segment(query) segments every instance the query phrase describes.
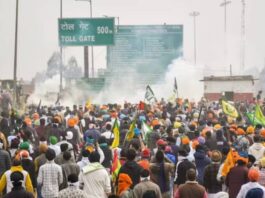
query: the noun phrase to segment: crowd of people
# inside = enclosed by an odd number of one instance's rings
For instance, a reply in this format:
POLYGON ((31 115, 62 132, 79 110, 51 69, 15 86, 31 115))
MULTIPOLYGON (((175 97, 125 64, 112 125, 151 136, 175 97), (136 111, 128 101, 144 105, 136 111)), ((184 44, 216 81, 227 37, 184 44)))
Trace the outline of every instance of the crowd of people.
POLYGON ((66 107, 59 106, 55 107, 40 106, 30 109, 22 114, 17 113, 15 109, 8 113, 2 111, 0 121, 0 197, 9 198, 102 198, 106 197, 115 198, 215 198, 261 198, 265 197, 265 128, 260 124, 254 124, 243 114, 254 109, 257 102, 235 104, 240 114, 236 117, 232 117, 223 112, 221 103, 201 101, 197 104, 185 100, 177 99, 175 104, 162 99, 151 104, 142 103, 136 104, 127 103, 121 104, 93 105, 66 107))

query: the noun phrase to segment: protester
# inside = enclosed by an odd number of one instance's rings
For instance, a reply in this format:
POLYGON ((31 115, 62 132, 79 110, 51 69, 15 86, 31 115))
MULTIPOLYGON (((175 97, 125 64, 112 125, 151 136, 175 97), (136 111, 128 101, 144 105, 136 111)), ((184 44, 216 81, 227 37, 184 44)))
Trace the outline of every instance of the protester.
MULTIPOLYGON (((9 193, 12 187, 12 181, 7 181, 5 173, 10 170, 27 171, 33 188, 37 187, 38 197, 42 198, 62 196, 76 192, 81 195, 85 193, 87 197, 106 197, 110 195, 124 197, 173 197, 173 184, 175 184, 174 192, 183 193, 183 186, 190 186, 197 190, 198 195, 206 191, 207 196, 216 198, 237 197, 241 187, 248 182, 248 169, 259 169, 260 176, 258 181, 261 185, 265 185, 264 157, 265 145, 264 141, 265 131, 261 112, 256 112, 259 106, 252 102, 235 102, 234 104, 239 116, 229 113, 226 109, 234 109, 217 102, 211 102, 203 99, 197 103, 179 98, 167 103, 165 99, 158 100, 148 104, 141 101, 141 105, 126 102, 122 104, 94 104, 87 102, 85 106, 73 104, 74 109, 67 109, 63 106, 44 106, 35 107, 34 105, 25 108, 25 112, 15 113, 16 109, 11 110, 11 115, 5 114, 1 121, 0 132, 0 156, 1 162, 0 169, 2 188, 8 184, 9 193), (187 181, 187 173, 190 168, 196 170, 195 179, 191 178, 187 181), (17 161, 22 160, 22 168, 9 167, 17 161), (77 175, 84 188, 78 189, 77 175), (247 117, 253 112, 255 120, 247 117), (63 195, 59 195, 62 188, 64 188, 63 195), (261 119, 260 124, 255 121, 261 119), (73 178, 67 177, 74 174, 73 178), (204 185, 204 190, 199 184, 204 185), (56 157, 52 154, 56 153, 56 157)), ((25 181, 21 182, 26 191, 30 191, 25 181)), ((260 106, 261 111, 264 110, 265 103, 260 106)))
POLYGON ((180 185, 178 189, 175 194, 174 198, 183 198, 181 197, 190 198, 207 198, 207 194, 204 187, 197 183, 196 180, 196 173, 195 169, 189 169, 186 174, 187 180, 185 183, 185 184, 180 185))
POLYGON ((4 173, 1 178, 0 183, 0 193, 3 192, 4 188, 6 188, 6 193, 10 192, 13 186, 10 178, 12 173, 16 171, 22 172, 23 176, 22 186, 25 187, 26 191, 34 193, 32 192, 34 192, 32 184, 30 177, 30 176, 27 171, 25 171, 21 165, 21 160, 19 159, 14 159, 11 168, 4 173))
POLYGON ((33 188, 36 189, 37 187, 37 179, 35 171, 34 163, 31 158, 28 152, 29 151, 21 151, 19 155, 20 155, 21 163, 21 164, 23 168, 23 169, 29 173, 33 188))
POLYGON ((265 187, 265 158, 263 157, 259 162, 259 172, 260 176, 258 181, 259 183, 260 184, 265 187))
POLYGON ((265 196, 265 187, 260 185, 257 181, 259 180, 259 171, 255 169, 250 169, 248 173, 248 176, 249 182, 241 186, 241 188, 237 196, 237 198, 253 197, 258 198, 264 198, 265 196))
POLYGON ((59 165, 55 164, 54 160, 56 155, 54 150, 50 149, 48 149, 45 154, 47 161, 45 164, 40 167, 38 176, 37 181, 41 188, 41 196, 44 198, 51 198, 58 197, 59 189, 59 184, 60 186, 63 182, 63 178, 62 169, 59 165))
POLYGON ((265 150, 265 148, 260 141, 260 137, 259 135, 255 135, 253 139, 254 140, 254 144, 251 146, 249 148, 248 154, 250 154, 254 156, 256 160, 257 161, 258 161, 263 157, 265 150))
POLYGON ((150 164, 150 175, 151 181, 152 181, 157 184, 160 188, 162 195, 163 198, 170 198, 170 187, 171 175, 173 175, 174 171, 174 164, 172 163, 168 163, 164 161, 164 153, 160 150, 158 150, 155 156, 156 162, 150 164))
POLYGON ((142 150, 141 154, 141 158, 138 162, 139 165, 144 169, 149 170, 150 165, 150 161, 151 155, 150 150, 147 148, 146 148, 142 150))
POLYGON ((226 178, 226 185, 228 186, 229 190, 228 189, 229 197, 232 198, 236 198, 239 191, 242 185, 248 182, 248 169, 246 166, 246 161, 245 161, 241 159, 237 160, 237 165, 230 170, 226 178))
POLYGON ((211 164, 207 165, 204 172, 204 177, 203 181, 204 187, 205 187, 208 194, 208 198, 215 198, 217 193, 221 191, 222 191, 222 182, 218 181, 217 179, 217 175, 220 167, 220 163, 222 158, 222 154, 217 150, 213 150, 211 156, 211 164))
POLYGON ((25 188, 22 187, 22 182, 24 179, 24 174, 19 171, 15 171, 11 173, 10 179, 13 185, 13 187, 11 191, 4 196, 2 197, 5 198, 34 198, 33 194, 29 192, 26 191, 25 188))
POLYGON ((71 161, 71 159, 72 157, 70 152, 69 151, 65 151, 67 152, 64 152, 63 156, 64 160, 64 162, 61 166, 63 175, 63 182, 60 186, 60 189, 63 189, 67 187, 68 176, 72 174, 79 175, 80 171, 80 167, 74 162, 71 161))
POLYGON ((0 178, 4 172, 10 169, 11 165, 11 161, 10 154, 5 150, 3 148, 4 145, 2 139, 0 139, 0 160, 1 164, 0 169, 0 178))
POLYGON ((186 181, 186 174, 188 170, 192 168, 192 169, 196 170, 196 168, 194 164, 187 159, 188 153, 185 149, 180 149, 179 154, 181 158, 180 158, 176 168, 175 176, 175 180, 174 182, 176 186, 176 187, 180 185, 185 183, 186 181))
POLYGON ((124 173, 120 173, 122 174, 119 174, 118 183, 118 192, 117 194, 122 198, 127 198, 125 197, 130 198, 128 197, 132 196, 132 190, 130 188, 132 184, 132 181, 129 175, 124 173))
POLYGON ((203 147, 204 146, 198 145, 196 147, 196 152, 194 153, 195 161, 196 168, 198 172, 198 180, 199 184, 203 185, 203 177, 205 168, 209 163, 210 165, 211 160, 210 159, 207 155, 203 147))
MULTIPOLYGON (((143 168, 134 161, 134 160, 136 156, 136 151, 133 149, 129 149, 127 152, 127 160, 124 165, 122 165, 119 171, 119 174, 120 174, 123 173, 128 174, 132 180, 133 184, 132 183, 132 188, 137 184, 140 182, 140 173, 142 169, 143 168)), ((118 179, 119 177, 120 176, 118 174, 118 179)))
POLYGON ((161 191, 160 192, 160 187, 155 183, 151 181, 150 180, 150 175, 148 170, 147 169, 143 169, 141 172, 140 177, 141 175, 141 182, 136 185, 133 190, 133 197, 142 197, 157 198, 162 198, 161 191))
POLYGON ((90 154, 89 158, 90 164, 86 165, 88 166, 83 167, 79 177, 80 177, 80 183, 84 190, 87 195, 88 198, 103 198, 108 196, 111 192, 110 178, 107 171, 106 170, 99 162, 100 160, 100 156, 98 152, 94 151, 90 154), (93 184, 98 184, 96 185, 91 185, 93 184))
POLYGON ((38 174, 39 170, 39 168, 47 162, 47 158, 46 158, 45 154, 48 149, 48 146, 45 144, 40 144, 39 147, 39 156, 36 157, 34 161, 35 169, 36 174, 38 174))
POLYGON ((78 176, 75 174, 70 174, 68 177, 68 187, 60 191, 58 195, 58 198, 87 198, 87 197, 84 191, 80 189, 79 190, 79 185, 78 176))

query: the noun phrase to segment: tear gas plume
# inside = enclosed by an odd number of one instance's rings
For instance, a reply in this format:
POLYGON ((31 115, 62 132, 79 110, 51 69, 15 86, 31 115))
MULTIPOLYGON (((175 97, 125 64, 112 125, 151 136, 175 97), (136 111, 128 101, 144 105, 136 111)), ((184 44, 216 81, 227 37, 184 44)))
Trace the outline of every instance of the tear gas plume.
MULTIPOLYGON (((89 90, 89 87, 77 88, 77 86, 73 84, 69 84, 65 86, 66 82, 63 82, 64 87, 68 90, 60 100, 60 104, 71 106, 74 104, 84 104, 88 99, 95 104, 118 103, 124 103, 125 101, 134 103, 138 103, 140 100, 144 100, 145 93, 147 84, 135 83, 140 80, 139 75, 135 70, 131 70, 124 76, 117 78, 113 77, 107 80, 104 89, 98 93, 86 91, 89 90)), ((168 67, 163 79, 159 80, 153 84, 149 84, 158 100, 162 98, 166 100, 173 94, 174 78, 176 77, 178 88, 178 96, 182 98, 188 98, 193 101, 197 101, 203 96, 203 83, 199 81, 203 78, 203 68, 199 66, 195 66, 183 60, 177 59, 172 62, 168 67)), ((29 99, 29 103, 33 103, 37 104, 41 98, 43 105, 54 105, 57 98, 57 94, 59 90, 59 75, 57 75, 52 78, 48 79, 43 82, 36 83, 35 92, 29 99)))

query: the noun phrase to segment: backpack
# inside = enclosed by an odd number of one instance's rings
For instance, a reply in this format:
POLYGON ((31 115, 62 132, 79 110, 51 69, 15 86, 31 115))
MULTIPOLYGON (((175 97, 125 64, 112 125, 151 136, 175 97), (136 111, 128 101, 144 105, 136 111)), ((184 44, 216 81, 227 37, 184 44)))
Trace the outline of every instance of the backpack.
POLYGON ((247 198, 263 198, 263 194, 264 194, 263 190, 260 188, 255 188, 251 189, 247 192, 246 197, 247 198))
POLYGON ((143 194, 142 198, 157 198, 156 194, 154 190, 148 190, 143 194))

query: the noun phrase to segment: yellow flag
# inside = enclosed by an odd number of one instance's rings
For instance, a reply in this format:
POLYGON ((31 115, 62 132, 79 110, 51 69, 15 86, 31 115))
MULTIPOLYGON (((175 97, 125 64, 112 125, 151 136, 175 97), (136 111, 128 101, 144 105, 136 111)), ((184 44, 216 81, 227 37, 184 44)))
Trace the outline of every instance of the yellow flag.
POLYGON ((222 173, 221 172, 222 176, 226 177, 232 167, 233 168, 235 165, 235 158, 233 154, 233 150, 231 148, 229 152, 230 153, 228 153, 225 161, 223 166, 222 173))
POLYGON ((87 109, 90 109, 91 105, 91 102, 90 97, 86 102, 85 106, 86 106, 87 109))
POLYGON ((119 146, 120 138, 120 133, 118 124, 117 119, 116 119, 114 123, 113 130, 114 135, 114 139, 111 146, 113 148, 115 148, 119 146))
POLYGON ((222 99, 222 104, 223 112, 227 115, 231 117, 236 118, 238 117, 238 113, 235 107, 227 102, 223 100, 222 99))
POLYGON ((259 121, 260 124, 261 122, 261 125, 265 126, 265 116, 264 116, 262 111, 259 105, 256 105, 255 110, 255 116, 254 114, 255 118, 259 121))
POLYGON ((133 138, 135 134, 134 131, 136 123, 136 117, 131 124, 128 133, 127 131, 126 139, 129 141, 133 138))

